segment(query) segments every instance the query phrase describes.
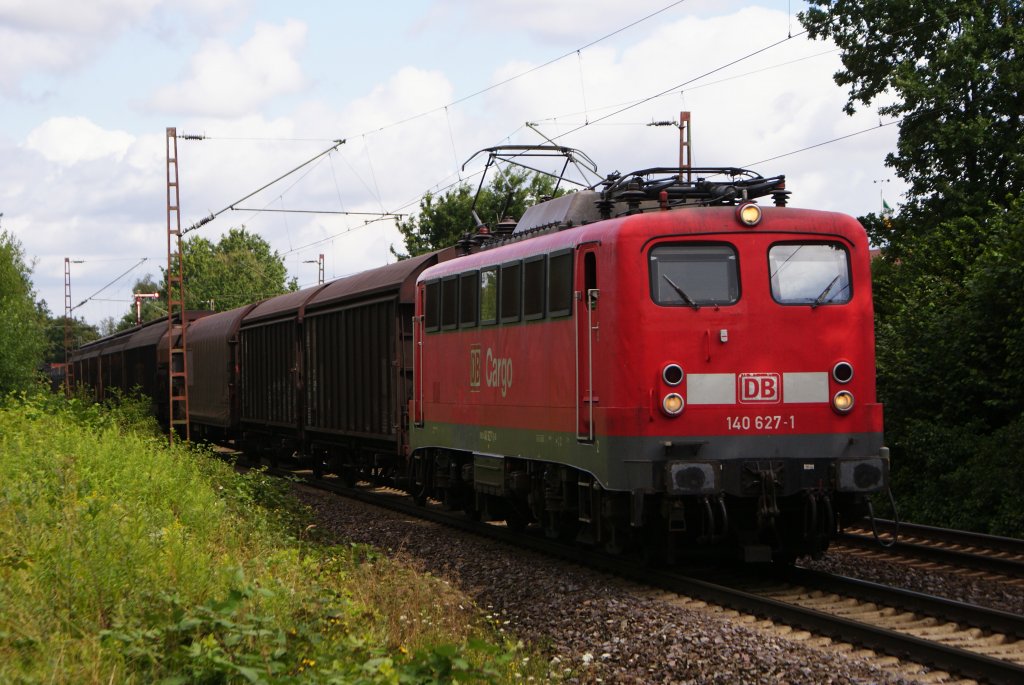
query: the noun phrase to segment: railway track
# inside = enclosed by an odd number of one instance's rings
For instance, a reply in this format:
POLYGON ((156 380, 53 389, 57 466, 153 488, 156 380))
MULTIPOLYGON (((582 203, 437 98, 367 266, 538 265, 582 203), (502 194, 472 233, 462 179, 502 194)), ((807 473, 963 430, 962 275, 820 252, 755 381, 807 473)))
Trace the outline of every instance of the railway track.
POLYGON ((996 576, 1017 584, 1024 584, 1024 540, 1015 539, 906 523, 897 524, 887 520, 877 520, 876 527, 881 541, 887 544, 896 541, 891 547, 880 547, 869 527, 851 529, 840 535, 836 546, 879 554, 901 557, 913 562, 922 562, 972 570, 996 576))
POLYGON ((633 560, 618 558, 533 535, 520 535, 500 525, 486 525, 466 519, 461 513, 448 511, 437 505, 418 506, 401 491, 366 487, 346 488, 331 479, 317 479, 299 474, 304 483, 413 517, 417 517, 605 571, 643 585, 726 608, 850 644, 962 677, 990 683, 1024 683, 1024 617, 878 584, 797 568, 775 570, 770 581, 741 572, 715 575, 715 579, 646 567, 633 560))

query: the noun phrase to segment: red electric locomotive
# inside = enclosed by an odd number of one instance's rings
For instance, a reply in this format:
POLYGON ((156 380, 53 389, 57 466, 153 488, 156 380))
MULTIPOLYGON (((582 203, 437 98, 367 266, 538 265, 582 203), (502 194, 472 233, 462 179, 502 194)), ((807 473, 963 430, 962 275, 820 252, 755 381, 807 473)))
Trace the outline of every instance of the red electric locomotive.
POLYGON ((698 547, 727 546, 751 561, 821 553, 842 526, 865 516, 867 496, 888 487, 888 450, 882 444, 882 408, 875 398, 874 343, 869 248, 864 229, 853 218, 835 213, 787 208, 783 177, 766 179, 741 169, 651 169, 607 180, 601 189, 575 192, 528 209, 511 236, 493 239, 474 253, 427 268, 417 281, 414 384, 410 410, 411 490, 421 498, 433 497, 516 526, 537 522, 551 536, 571 537, 618 549, 636 546, 673 556, 698 547), (722 182, 686 180, 686 173, 727 178, 722 182), (761 207, 751 200, 771 195, 776 206, 761 207))

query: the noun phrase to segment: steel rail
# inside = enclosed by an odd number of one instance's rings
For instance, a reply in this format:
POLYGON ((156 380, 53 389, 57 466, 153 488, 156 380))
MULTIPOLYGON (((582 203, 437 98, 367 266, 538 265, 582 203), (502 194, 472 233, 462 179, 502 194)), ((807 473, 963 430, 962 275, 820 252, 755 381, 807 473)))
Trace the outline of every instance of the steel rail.
POLYGON ((899 537, 921 538, 952 545, 976 547, 1012 555, 1024 556, 1024 539, 1020 539, 962 530, 944 528, 926 525, 892 521, 884 519, 876 519, 876 527, 879 532, 894 535, 898 526, 899 537))
MULTIPOLYGON (((487 537, 502 543, 525 548, 614 574, 629 580, 813 632, 841 642, 856 644, 881 653, 998 685, 1024 683, 1024 666, 884 628, 837 616, 694 577, 645 567, 632 560, 613 557, 595 551, 573 547, 539 536, 517 534, 502 526, 482 524, 436 506, 417 506, 403 493, 384 495, 371 493, 365 488, 348 488, 322 480, 303 479, 308 485, 335 492, 359 501, 487 537)), ((1009 619, 987 616, 986 624, 1000 625, 1009 619)), ((937 607, 947 602, 932 597, 937 607)), ((1016 634, 1020 627, 1014 627, 1011 634, 1016 634)), ((916 609, 925 606, 923 600, 916 609)))
MULTIPOLYGON (((910 524, 900 524, 897 544, 884 548, 885 553, 909 556, 932 562, 1004 575, 1013 578, 1024 578, 1024 541, 1009 538, 910 524), (928 544, 924 542, 908 542, 905 538, 934 541, 939 544, 928 544), (942 545, 953 545, 973 548, 980 551, 968 551, 942 545)), ((880 547, 870 532, 857 533, 844 531, 837 539, 837 544, 841 546, 878 551, 880 547)), ((878 529, 880 533, 894 534, 895 523, 880 520, 878 529)))
POLYGON ((920 614, 1014 637, 1019 640, 1024 638, 1024 616, 1003 611, 881 584, 870 581, 831 574, 798 567, 780 570, 778 577, 788 582, 865 601, 874 602, 920 614))

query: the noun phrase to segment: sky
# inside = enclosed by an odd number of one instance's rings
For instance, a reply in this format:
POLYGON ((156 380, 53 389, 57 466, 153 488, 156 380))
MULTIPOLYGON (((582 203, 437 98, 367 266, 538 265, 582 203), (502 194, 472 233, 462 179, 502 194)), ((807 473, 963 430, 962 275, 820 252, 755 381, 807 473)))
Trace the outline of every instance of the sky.
POLYGON ((872 106, 849 116, 842 112, 847 93, 832 80, 841 63, 834 44, 807 39, 795 15, 805 7, 797 0, 633 0, 396 0, 378 3, 248 0, 0 0, 0 227, 17 237, 32 265, 35 291, 57 316, 64 311, 64 259, 71 258, 71 298, 75 316, 94 324, 129 311, 134 282, 166 265, 166 130, 176 128, 180 219, 185 230, 214 212, 217 218, 189 233, 216 241, 232 227, 244 226, 271 243, 301 287, 315 284, 320 253, 328 280, 394 261, 390 248, 403 249, 394 220, 361 213, 414 213, 422 196, 462 181, 477 185, 486 156, 472 157, 479 149, 506 144, 543 144, 547 139, 585 152, 602 174, 678 164, 679 134, 675 126, 649 126, 690 112, 693 161, 696 166, 742 166, 768 176, 786 174, 792 206, 839 211, 856 216, 879 211, 882 196, 894 207, 906 188, 883 163, 898 133, 872 106), (337 149, 240 203, 242 199, 341 141, 337 149))

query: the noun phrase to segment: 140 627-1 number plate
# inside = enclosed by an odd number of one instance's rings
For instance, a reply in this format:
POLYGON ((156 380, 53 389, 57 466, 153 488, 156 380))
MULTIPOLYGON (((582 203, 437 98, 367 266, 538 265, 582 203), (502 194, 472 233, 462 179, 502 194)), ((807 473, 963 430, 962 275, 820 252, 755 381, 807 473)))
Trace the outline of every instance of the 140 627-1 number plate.
POLYGON ((767 431, 783 429, 795 430, 795 416, 771 415, 765 416, 732 416, 726 417, 727 425, 727 429, 731 431, 748 431, 752 430, 761 431, 767 431))

